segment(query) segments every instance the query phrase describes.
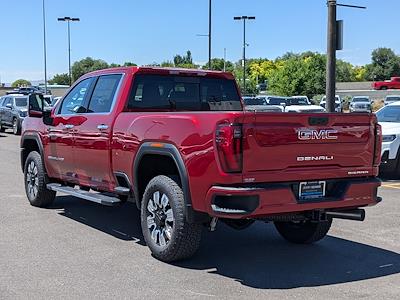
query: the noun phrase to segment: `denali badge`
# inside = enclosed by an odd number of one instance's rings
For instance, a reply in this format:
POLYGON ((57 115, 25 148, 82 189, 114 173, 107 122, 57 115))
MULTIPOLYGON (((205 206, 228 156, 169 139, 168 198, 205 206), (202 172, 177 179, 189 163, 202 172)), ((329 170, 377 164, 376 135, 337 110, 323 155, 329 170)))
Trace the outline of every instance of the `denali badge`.
POLYGON ((336 130, 318 130, 304 129, 300 129, 302 130, 298 130, 298 139, 301 140, 334 140, 338 139, 337 135, 338 131, 336 130))
POLYGON ((334 159, 334 157, 332 156, 307 156, 305 157, 297 157, 297 161, 299 162, 310 161, 330 161, 334 159))

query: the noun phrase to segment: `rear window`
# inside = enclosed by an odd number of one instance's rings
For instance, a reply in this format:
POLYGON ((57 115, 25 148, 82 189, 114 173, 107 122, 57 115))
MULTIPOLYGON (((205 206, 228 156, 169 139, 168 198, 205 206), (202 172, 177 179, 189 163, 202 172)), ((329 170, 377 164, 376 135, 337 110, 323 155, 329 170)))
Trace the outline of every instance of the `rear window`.
POLYGON ((251 105, 266 105, 266 101, 265 98, 244 98, 243 100, 245 104, 246 105, 250 106, 251 105))
POLYGON ((274 98, 272 97, 267 100, 267 101, 269 105, 278 105, 278 106, 282 104, 283 103, 287 104, 287 99, 283 98, 274 98))
POLYGON ((128 104, 129 109, 176 110, 187 111, 187 110, 204 111, 213 111, 217 110, 234 111, 240 111, 242 108, 239 95, 234 81, 225 79, 168 75, 166 76, 146 74, 140 74, 135 77, 133 89, 128 104))
POLYGON ((27 102, 28 99, 26 97, 22 97, 20 98, 15 98, 15 106, 20 107, 27 107, 28 103, 27 104, 28 100, 27 102))
POLYGON ((394 96, 389 96, 385 98, 387 99, 385 100, 390 101, 400 101, 400 97, 394 96))

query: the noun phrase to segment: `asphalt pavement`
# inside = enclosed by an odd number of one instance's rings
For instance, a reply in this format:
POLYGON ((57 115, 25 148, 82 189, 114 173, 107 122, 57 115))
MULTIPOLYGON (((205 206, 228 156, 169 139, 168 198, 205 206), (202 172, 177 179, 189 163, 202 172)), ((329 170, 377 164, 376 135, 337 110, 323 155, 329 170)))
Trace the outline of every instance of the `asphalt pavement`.
POLYGON ((201 248, 197 255, 190 260, 174 264, 162 263, 153 258, 144 243, 139 223, 139 214, 132 204, 116 207, 106 207, 67 196, 59 196, 51 208, 41 209, 30 206, 24 193, 22 174, 19 161, 19 138, 8 133, 0 133, 0 299, 184 299, 308 299, 400 299, 400 181, 387 181, 379 191, 384 201, 376 207, 367 208, 367 218, 365 222, 335 220, 329 236, 316 245, 291 245, 281 239, 271 224, 257 223, 243 231, 235 231, 219 223, 215 233, 204 231, 201 248))

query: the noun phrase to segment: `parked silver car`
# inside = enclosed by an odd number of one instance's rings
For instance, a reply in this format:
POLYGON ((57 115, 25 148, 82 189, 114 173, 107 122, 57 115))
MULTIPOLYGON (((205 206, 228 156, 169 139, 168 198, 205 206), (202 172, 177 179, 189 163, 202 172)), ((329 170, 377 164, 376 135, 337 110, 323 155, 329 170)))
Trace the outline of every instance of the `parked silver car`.
POLYGON ((349 106, 349 111, 352 112, 372 112, 372 106, 370 98, 367 96, 356 96, 352 98, 352 99, 349 106))

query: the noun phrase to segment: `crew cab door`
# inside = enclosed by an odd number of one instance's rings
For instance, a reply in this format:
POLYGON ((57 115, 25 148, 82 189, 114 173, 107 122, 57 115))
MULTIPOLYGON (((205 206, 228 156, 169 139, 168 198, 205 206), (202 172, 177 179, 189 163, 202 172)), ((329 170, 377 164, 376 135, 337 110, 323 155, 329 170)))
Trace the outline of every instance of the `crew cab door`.
POLYGON ((47 127, 48 137, 48 142, 44 144, 46 159, 46 166, 50 177, 63 179, 69 182, 77 182, 76 169, 74 138, 74 134, 77 128, 85 121, 85 117, 79 113, 79 108, 83 107, 90 92, 92 86, 93 80, 91 77, 83 80, 76 84, 64 98, 60 104, 55 108, 54 112, 52 125, 47 127))
POLYGON ((93 92, 87 104, 87 112, 82 114, 85 118, 82 124, 75 127, 75 148, 74 148, 76 163, 76 167, 75 171, 80 184, 102 189, 109 190, 114 182, 111 163, 111 141, 113 122, 115 118, 114 108, 122 78, 122 74, 112 74, 108 75, 102 75, 95 79, 93 92))
POLYGON ((12 97, 7 97, 4 102, 3 105, 2 122, 3 123, 7 125, 11 125, 12 121, 11 122, 12 110, 12 97))

